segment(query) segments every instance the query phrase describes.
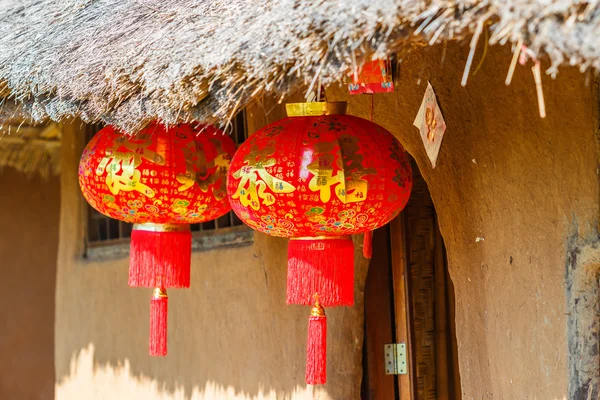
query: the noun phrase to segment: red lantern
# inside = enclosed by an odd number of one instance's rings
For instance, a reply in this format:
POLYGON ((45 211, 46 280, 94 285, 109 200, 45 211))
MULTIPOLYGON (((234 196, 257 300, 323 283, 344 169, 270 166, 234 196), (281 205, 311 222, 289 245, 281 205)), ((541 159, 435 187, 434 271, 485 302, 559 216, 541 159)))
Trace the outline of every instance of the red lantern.
POLYGON ((212 126, 204 126, 197 132, 184 123, 169 128, 154 122, 135 136, 125 136, 109 126, 98 132, 84 150, 79 167, 79 182, 84 196, 91 206, 104 215, 134 224, 131 239, 129 285, 133 287, 156 287, 151 303, 150 355, 166 356, 167 308, 168 297, 165 288, 188 288, 190 284, 191 235, 189 224, 204 222, 220 217, 231 210, 226 198, 226 173, 236 146, 231 139, 212 126))
POLYGON ((398 141, 387 131, 374 123, 354 116, 345 115, 346 103, 307 103, 287 105, 288 117, 269 125, 252 135, 237 151, 232 161, 228 178, 228 195, 233 210, 250 227, 270 235, 291 238, 288 249, 287 304, 313 305, 309 326, 307 384, 326 383, 325 344, 326 330, 323 306, 353 305, 354 269, 354 255, 353 244, 349 234, 368 232, 385 224, 395 217, 406 205, 412 186, 412 171, 407 157, 398 141))

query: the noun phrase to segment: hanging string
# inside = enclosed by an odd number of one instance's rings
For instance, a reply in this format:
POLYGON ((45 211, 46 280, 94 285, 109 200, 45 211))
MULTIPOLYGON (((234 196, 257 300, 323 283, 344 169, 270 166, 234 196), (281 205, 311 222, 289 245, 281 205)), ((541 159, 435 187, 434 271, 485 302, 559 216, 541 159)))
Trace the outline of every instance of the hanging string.
POLYGON ((319 88, 320 88, 319 91, 316 101, 323 102, 327 102, 327 96, 326 91, 324 85, 320 85, 319 88))
POLYGON ((442 53, 440 66, 443 67, 444 65, 445 60, 446 56, 447 46, 448 41, 446 40, 444 40, 443 44, 443 48, 442 53))
POLYGON ((487 54, 489 37, 488 39, 488 29, 484 29, 484 37, 485 35, 484 42, 484 46, 483 53, 480 59, 479 63, 473 72, 472 76, 475 76, 481 67, 482 66, 487 54))
POLYGON ((318 81, 317 90, 316 101, 320 102, 321 100, 322 87, 321 82, 321 78, 320 75, 318 81))
MULTIPOLYGON (((373 231, 368 231, 364 233, 363 240, 363 256, 368 259, 372 259, 372 239, 373 231)), ((374 120, 374 96, 375 95, 371 94, 371 102, 370 117, 370 121, 373 122, 374 120)))

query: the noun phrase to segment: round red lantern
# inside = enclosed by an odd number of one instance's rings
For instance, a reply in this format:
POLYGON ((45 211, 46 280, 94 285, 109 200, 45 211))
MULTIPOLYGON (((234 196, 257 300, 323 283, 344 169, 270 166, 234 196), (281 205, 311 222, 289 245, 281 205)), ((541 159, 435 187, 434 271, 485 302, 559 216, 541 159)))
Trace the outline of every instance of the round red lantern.
POLYGON ((323 306, 352 306, 354 297, 354 247, 349 235, 373 230, 392 220, 406 205, 412 186, 412 172, 408 158, 394 136, 373 122, 345 114, 347 103, 303 103, 287 105, 288 117, 269 125, 255 133, 238 149, 231 163, 227 187, 232 209, 247 225, 260 232, 289 238, 287 297, 288 304, 313 304, 309 326, 307 383, 324 383, 326 378, 324 345, 326 334, 323 306))
POLYGON ((226 173, 236 146, 231 139, 213 126, 203 126, 197 131, 185 124, 168 127, 154 122, 135 136, 126 136, 109 126, 99 131, 85 148, 79 165, 79 181, 82 192, 89 204, 101 213, 110 217, 134 224, 131 237, 129 283, 133 287, 155 287, 151 308, 150 355, 166 355, 166 312, 168 299, 165 288, 186 288, 190 286, 191 235, 189 224, 204 222, 220 217, 231 210, 226 198, 226 173))

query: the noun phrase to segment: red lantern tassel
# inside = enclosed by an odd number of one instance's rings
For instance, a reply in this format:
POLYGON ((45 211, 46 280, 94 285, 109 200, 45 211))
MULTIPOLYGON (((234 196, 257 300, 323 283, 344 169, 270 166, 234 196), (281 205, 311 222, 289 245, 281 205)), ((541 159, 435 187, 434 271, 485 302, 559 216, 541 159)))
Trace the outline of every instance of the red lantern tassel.
POLYGON ((166 289, 162 288, 155 288, 151 302, 150 325, 149 352, 151 356, 166 356, 167 352, 167 330, 168 308, 168 298, 166 289))
POLYGON ((314 293, 319 293, 321 304, 326 307, 337 306, 352 306, 354 299, 354 244, 349 236, 341 237, 293 238, 289 241, 288 252, 287 299, 287 304, 312 305, 314 293))
POLYGON ((373 250, 372 245, 373 231, 368 231, 364 233, 363 240, 363 256, 368 259, 371 259, 373 250))
POLYGON ((134 287, 157 287, 180 288, 189 288, 190 284, 191 242, 191 233, 188 225, 146 224, 136 224, 133 228, 131 237, 130 252, 129 286, 134 287))
POLYGON ((323 308, 319 303, 318 297, 315 295, 316 300, 309 319, 308 331, 307 350, 306 377, 306 383, 311 385, 326 384, 326 353, 327 331, 327 319, 323 308))

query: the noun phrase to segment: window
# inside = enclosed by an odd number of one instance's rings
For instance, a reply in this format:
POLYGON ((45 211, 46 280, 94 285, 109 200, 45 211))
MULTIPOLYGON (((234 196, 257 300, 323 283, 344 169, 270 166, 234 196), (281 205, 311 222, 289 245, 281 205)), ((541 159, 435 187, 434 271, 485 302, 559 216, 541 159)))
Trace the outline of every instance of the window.
MULTIPOLYGON (((110 218, 103 215, 87 204, 87 225, 85 243, 85 257, 91 259, 103 259, 123 257, 129 254, 129 240, 132 229, 132 224, 110 218)), ((191 225, 192 237, 192 251, 206 250, 226 246, 237 246, 252 243, 253 239, 253 233, 251 229, 244 225, 234 212, 230 212, 215 220, 191 225)), ((245 111, 241 111, 233 118, 231 127, 228 132, 237 145, 241 144, 247 138, 246 119, 245 111)), ((87 125, 86 134, 89 141, 103 126, 101 125, 87 125)))

